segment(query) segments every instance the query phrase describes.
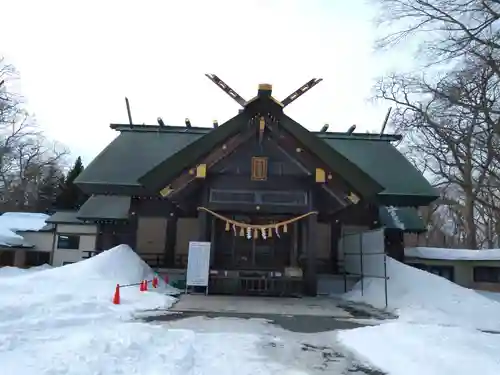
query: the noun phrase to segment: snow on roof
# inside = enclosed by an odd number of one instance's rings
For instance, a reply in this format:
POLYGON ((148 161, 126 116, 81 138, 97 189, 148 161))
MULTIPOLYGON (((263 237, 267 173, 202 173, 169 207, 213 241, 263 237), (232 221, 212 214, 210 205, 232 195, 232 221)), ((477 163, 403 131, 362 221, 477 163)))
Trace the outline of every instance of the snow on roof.
POLYGON ((5 227, 15 232, 20 231, 38 231, 46 226, 46 221, 50 216, 46 214, 40 213, 16 212, 7 212, 0 216, 0 226, 5 227))
POLYGON ((46 227, 46 221, 50 216, 42 213, 11 212, 6 212, 0 216, 0 245, 11 247, 30 247, 34 246, 25 241, 23 237, 15 232, 32 231, 39 231, 45 227, 46 227))
POLYGON ((398 214, 398 210, 396 207, 392 206, 388 206, 387 209, 388 212, 392 218, 394 222, 394 223, 399 229, 404 230, 405 230, 405 226, 402 220, 399 218, 398 214))
POLYGON ((405 256, 423 259, 448 260, 500 260, 500 249, 475 250, 465 249, 452 249, 444 248, 422 247, 415 247, 411 248, 405 248, 405 256))
POLYGON ((13 247, 18 247, 23 246, 25 245, 25 241, 23 237, 10 230, 7 228, 0 226, 0 246, 13 247))

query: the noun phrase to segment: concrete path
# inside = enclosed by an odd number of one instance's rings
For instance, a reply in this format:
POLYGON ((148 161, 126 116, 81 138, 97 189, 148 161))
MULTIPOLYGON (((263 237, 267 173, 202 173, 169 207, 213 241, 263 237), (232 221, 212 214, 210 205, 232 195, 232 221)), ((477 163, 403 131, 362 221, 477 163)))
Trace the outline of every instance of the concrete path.
POLYGON ((352 318, 353 316, 343 308, 339 307, 337 300, 325 297, 283 298, 240 296, 219 296, 191 295, 181 295, 178 302, 170 309, 171 312, 190 313, 198 313, 195 315, 206 315, 206 313, 228 314, 265 315, 305 316, 339 318, 352 318))
POLYGON ((275 314, 245 313, 213 312, 171 312, 166 314, 143 317, 142 320, 149 322, 173 322, 181 320, 199 317, 209 319, 217 319, 232 318, 248 320, 256 319, 260 320, 264 320, 271 324, 278 326, 291 332, 304 333, 313 333, 326 332, 344 329, 354 329, 365 325, 355 321, 343 320, 326 316, 302 315, 285 315, 275 314))

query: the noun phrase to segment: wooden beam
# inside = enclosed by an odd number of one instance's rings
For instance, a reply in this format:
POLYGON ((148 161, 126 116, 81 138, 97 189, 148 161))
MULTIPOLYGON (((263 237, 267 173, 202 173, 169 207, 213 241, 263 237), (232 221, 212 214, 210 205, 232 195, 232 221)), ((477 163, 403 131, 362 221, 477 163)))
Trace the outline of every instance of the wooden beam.
POLYGON ((206 178, 204 177, 198 177, 199 173, 206 176, 207 171, 216 164, 221 161, 232 153, 241 145, 248 140, 251 136, 255 136, 255 132, 251 130, 244 133, 239 133, 231 138, 218 148, 210 153, 200 161, 195 170, 191 169, 183 173, 170 184, 161 190, 160 194, 165 197, 172 198, 196 180, 200 178, 206 178))
MULTIPOLYGON (((279 151, 281 152, 301 170, 307 175, 310 176, 312 175, 312 167, 308 168, 302 161, 298 160, 298 158, 290 154, 292 151, 288 152, 284 147, 288 147, 283 145, 283 147, 274 137, 273 141, 274 140, 279 151)), ((337 188, 335 185, 331 186, 327 186, 326 184, 321 184, 321 189, 328 193, 331 197, 335 199, 342 207, 345 207, 349 204, 343 198, 344 193, 343 189, 340 193, 334 193, 337 188)))
POLYGON ((350 189, 339 179, 328 178, 325 171, 326 167, 323 163, 315 158, 306 151, 299 147, 297 143, 291 139, 291 136, 279 137, 279 139, 274 138, 280 150, 304 170, 306 170, 308 175, 312 175, 311 169, 316 172, 315 178, 318 183, 317 179, 323 177, 320 172, 318 177, 318 170, 322 170, 325 174, 324 178, 325 182, 320 184, 322 189, 339 202, 344 207, 360 200, 358 196, 352 193, 350 189), (347 198, 352 194, 352 200, 347 198))

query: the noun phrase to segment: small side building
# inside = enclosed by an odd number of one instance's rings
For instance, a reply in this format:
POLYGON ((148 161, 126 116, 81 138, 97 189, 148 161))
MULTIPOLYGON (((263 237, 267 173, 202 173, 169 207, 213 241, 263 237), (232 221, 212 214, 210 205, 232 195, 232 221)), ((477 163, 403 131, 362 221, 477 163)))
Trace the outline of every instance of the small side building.
POLYGON ((46 264, 50 264, 52 251, 53 226, 44 222, 49 216, 42 213, 16 212, 5 212, 0 217, 0 266, 31 267, 46 264))
POLYGON ((96 245, 96 240, 98 233, 98 229, 95 223, 86 222, 77 218, 77 211, 59 211, 46 220, 48 224, 53 225, 54 229, 52 233, 51 239, 52 259, 51 264, 54 266, 61 266, 79 261, 87 257, 89 252, 95 251, 96 245))
POLYGON ((500 249, 478 250, 437 248, 425 247, 414 247, 412 248, 405 248, 405 263, 412 266, 429 272, 438 275, 465 287, 477 290, 500 292, 500 249))

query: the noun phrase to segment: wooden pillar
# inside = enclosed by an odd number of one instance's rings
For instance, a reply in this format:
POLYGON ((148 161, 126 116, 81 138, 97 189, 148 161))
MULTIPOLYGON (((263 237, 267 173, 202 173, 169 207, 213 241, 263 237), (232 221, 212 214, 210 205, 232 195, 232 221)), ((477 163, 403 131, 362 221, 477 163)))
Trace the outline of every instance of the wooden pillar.
MULTIPOLYGON (((305 251, 306 252, 304 276, 304 291, 307 296, 317 296, 317 263, 316 259, 317 255, 317 230, 317 215, 310 215, 305 221, 305 235, 304 242, 306 246, 305 251)), ((309 209, 312 210, 314 206, 313 203, 313 196, 312 192, 309 192, 309 209)))
POLYGON ((203 211, 199 211, 198 214, 198 225, 199 229, 198 234, 198 241, 206 241, 208 240, 207 235, 207 226, 209 221, 207 212, 203 211))
POLYGON ((299 230, 301 229, 298 222, 294 222, 293 225, 292 236, 292 247, 290 253, 290 266, 293 267, 297 267, 298 263, 299 251, 299 237, 300 239, 299 230))
POLYGON ((394 229, 387 229, 384 231, 385 237, 385 251, 387 255, 401 262, 404 262, 404 240, 403 231, 394 229))
POLYGON ((341 226, 340 222, 335 222, 335 219, 331 219, 334 220, 330 223, 331 237, 330 260, 332 274, 333 273, 338 273, 338 260, 339 242, 341 235, 341 226))
MULTIPOLYGON (((208 213, 205 211, 198 211, 198 224, 199 228, 198 237, 198 241, 210 241, 210 239, 208 235, 208 226, 209 222, 208 213)), ((208 198, 208 188, 204 186, 201 196, 201 205, 206 207, 207 206, 208 198)))
POLYGON ((114 229, 114 225, 109 223, 100 223, 98 242, 99 248, 98 246, 97 250, 102 251, 107 250, 115 246, 114 243, 114 236, 115 238, 114 229))
POLYGON ((177 236, 177 228, 178 216, 170 216, 167 220, 166 232, 165 249, 164 248, 165 254, 165 262, 167 267, 171 267, 175 266, 175 251, 177 236))
POLYGON ((126 242, 130 247, 136 251, 137 243, 138 220, 138 215, 134 212, 134 213, 129 214, 129 220, 125 227, 125 229, 127 233, 127 238, 126 242))
MULTIPOLYGON (((97 232, 95 246, 95 250, 99 251, 103 249, 104 237, 103 224, 99 223, 96 224, 97 228, 97 232)), ((53 245, 53 249, 56 249, 56 244, 57 240, 56 238, 58 234, 57 233, 57 227, 56 225, 55 239, 54 237, 53 245)))
POLYGON ((316 264, 317 266, 316 257, 316 235, 317 217, 314 215, 310 215, 307 219, 305 223, 306 244, 307 244, 306 252, 305 267, 304 282, 305 290, 305 294, 309 296, 317 296, 317 275, 316 264))

